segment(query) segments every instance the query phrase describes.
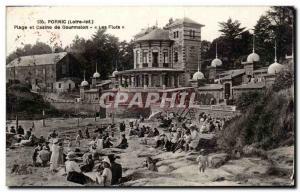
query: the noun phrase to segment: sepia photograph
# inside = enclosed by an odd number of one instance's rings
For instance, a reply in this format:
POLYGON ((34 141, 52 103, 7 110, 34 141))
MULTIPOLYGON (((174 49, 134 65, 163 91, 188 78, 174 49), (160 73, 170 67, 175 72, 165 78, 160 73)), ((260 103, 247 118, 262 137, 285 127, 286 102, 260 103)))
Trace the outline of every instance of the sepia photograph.
POLYGON ((296 43, 296 8, 292 6, 126 6, 8 6, 4 7, 6 12, 5 62, 6 126, 5 180, 8 187, 92 187, 134 188, 153 187, 278 187, 294 188, 296 184, 296 137, 295 133, 296 117, 295 81, 296 43))

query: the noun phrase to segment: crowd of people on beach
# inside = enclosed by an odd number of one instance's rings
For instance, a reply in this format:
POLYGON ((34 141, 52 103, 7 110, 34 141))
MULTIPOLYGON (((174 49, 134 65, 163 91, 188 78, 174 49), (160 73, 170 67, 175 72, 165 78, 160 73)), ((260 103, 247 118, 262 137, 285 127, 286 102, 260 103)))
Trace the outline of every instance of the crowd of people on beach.
MULTIPOLYGON (((205 113, 199 114, 199 124, 196 123, 187 118, 178 120, 174 114, 168 115, 167 113, 161 120, 163 125, 169 124, 162 127, 144 123, 144 117, 135 120, 131 120, 127 126, 124 120, 119 123, 118 137, 119 143, 113 142, 117 139, 115 133, 116 129, 114 123, 104 127, 96 127, 91 131, 87 126, 84 130, 78 129, 72 140, 70 136, 61 136, 54 130, 50 132, 47 138, 41 137, 37 139, 34 135, 32 127, 26 131, 20 126, 16 129, 12 126, 8 132, 15 135, 17 139, 15 146, 34 146, 32 158, 33 165, 37 167, 49 167, 52 173, 56 173, 64 169, 68 181, 84 185, 91 185, 110 186, 122 183, 122 165, 114 161, 120 157, 113 154, 102 153, 105 148, 116 148, 123 150, 129 147, 128 141, 126 135, 128 134, 129 140, 133 137, 141 138, 142 143, 147 145, 147 140, 151 140, 154 145, 153 147, 167 152, 185 151, 185 152, 197 150, 199 140, 199 136, 203 133, 210 133, 216 131, 222 130, 225 123, 228 119, 222 119, 213 117, 205 113)), ((149 157, 147 157, 144 164, 150 171, 157 171, 156 160, 149 157)), ((197 159, 199 163, 199 170, 204 172, 207 158, 204 156, 200 157, 205 151, 201 150, 197 159)))
MULTIPOLYGON (((63 169, 66 174, 66 178, 68 181, 84 185, 91 185, 110 186, 120 183, 122 176, 122 165, 114 161, 120 157, 113 154, 105 154, 101 153, 102 149, 113 147, 112 138, 115 134, 109 128, 106 132, 107 128, 97 127, 92 134, 86 126, 85 131, 78 130, 74 140, 61 136, 54 130, 50 132, 47 138, 42 137, 36 138, 31 127, 28 131, 25 131, 20 124, 16 130, 12 125, 9 130, 7 129, 7 134, 12 135, 15 141, 11 145, 12 148, 18 147, 29 146, 34 147, 32 157, 32 164, 36 167, 49 167, 51 173, 56 173, 63 169), (83 144, 82 139, 91 140, 88 144, 83 144), (89 150, 82 150, 87 146, 89 150)), ((124 133, 120 136, 120 143, 114 147, 124 149, 128 147, 127 139, 124 133)))

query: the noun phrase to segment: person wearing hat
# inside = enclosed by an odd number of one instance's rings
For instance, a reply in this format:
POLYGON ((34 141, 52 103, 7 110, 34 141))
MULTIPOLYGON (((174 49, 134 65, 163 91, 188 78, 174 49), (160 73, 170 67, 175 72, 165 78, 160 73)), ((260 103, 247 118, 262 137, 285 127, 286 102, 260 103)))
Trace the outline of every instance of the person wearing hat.
POLYGON ((104 159, 102 161, 103 165, 102 165, 104 169, 103 168, 102 174, 99 173, 95 176, 97 177, 96 182, 102 186, 111 186, 112 182, 112 178, 111 163, 108 157, 104 157, 104 159))
POLYGON ((54 140, 53 138, 53 145, 51 147, 51 153, 52 151, 51 155, 50 164, 50 169, 52 172, 56 172, 59 166, 64 164, 63 159, 63 150, 62 143, 59 143, 59 139, 55 138, 54 140))
POLYGON ((11 125, 9 133, 10 131, 10 133, 14 133, 15 135, 16 131, 15 129, 13 125, 12 127, 11 125))
POLYGON ((49 140, 55 138, 59 137, 58 136, 58 133, 57 135, 56 130, 53 130, 52 133, 49 134, 48 139, 49 140))
POLYGON ((40 160, 43 167, 45 167, 50 159, 50 153, 47 149, 47 147, 43 146, 42 150, 40 151, 39 152, 38 156, 40 160))
POLYGON ((115 162, 116 159, 121 157, 117 156, 113 155, 115 154, 109 154, 108 157, 111 163, 112 180, 112 185, 114 185, 120 183, 120 181, 122 177, 122 168, 121 164, 115 162))
POLYGON ((72 151, 70 151, 67 155, 66 159, 68 160, 65 163, 65 168, 67 175, 67 179, 68 181, 84 185, 87 181, 87 177, 82 173, 80 168, 77 162, 75 161, 77 156, 76 157, 76 153, 72 151))
POLYGON ((16 134, 23 135, 24 135, 24 130, 21 125, 19 125, 16 131, 18 133, 16 134))

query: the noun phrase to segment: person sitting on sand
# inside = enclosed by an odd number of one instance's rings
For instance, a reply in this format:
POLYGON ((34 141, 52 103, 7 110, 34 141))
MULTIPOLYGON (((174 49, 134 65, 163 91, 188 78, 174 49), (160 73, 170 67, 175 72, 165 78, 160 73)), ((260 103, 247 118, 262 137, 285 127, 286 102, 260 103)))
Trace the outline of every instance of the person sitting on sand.
POLYGON ((144 137, 145 135, 145 126, 143 125, 144 126, 140 127, 137 133, 138 137, 144 137))
POLYGON ((39 154, 39 153, 42 149, 43 147, 41 143, 39 143, 37 147, 35 147, 32 158, 33 162, 33 166, 37 166, 37 158, 39 154))
POLYGON ((27 131, 26 132, 24 136, 25 140, 29 140, 30 136, 31 138, 32 133, 32 129, 31 128, 27 131))
POLYGON ((10 133, 14 133, 15 135, 16 131, 15 129, 13 125, 12 127, 11 125, 9 133, 10 131, 10 133))
POLYGON ((43 144, 47 141, 46 140, 43 136, 40 136, 38 143, 43 144))
POLYGON ((103 148, 110 148, 110 147, 114 145, 111 143, 111 138, 109 137, 109 133, 107 132, 103 138, 103 148))
POLYGON ((77 162, 75 161, 77 156, 76 157, 76 153, 71 151, 71 152, 68 153, 66 159, 68 160, 65 163, 65 168, 67 175, 67 179, 68 181, 84 185, 87 181, 87 178, 82 172, 77 162))
POLYGON ((57 135, 56 130, 54 130, 49 134, 48 139, 48 140, 53 139, 58 137, 58 133, 57 135))
POLYGON ((122 122, 121 122, 119 126, 120 132, 125 132, 126 126, 124 121, 122 122))
POLYGON ((24 130, 21 125, 19 125, 16 131, 16 133, 20 135, 24 135, 24 130))
POLYGON ((95 152, 95 151, 97 147, 96 143, 97 141, 97 137, 95 136, 93 136, 92 141, 91 140, 88 144, 89 148, 89 150, 91 153, 95 152))
POLYGON ((147 137, 154 137, 154 130, 151 128, 150 127, 147 133, 146 131, 147 137))
POLYGON ((39 150, 38 156, 41 162, 41 164, 43 167, 47 166, 48 163, 50 159, 50 151, 47 150, 47 147, 43 146, 42 150, 40 152, 39 150))
POLYGON ((198 156, 196 160, 198 163, 199 172, 201 173, 202 172, 204 173, 206 168, 208 165, 208 157, 205 155, 204 154, 205 150, 203 149, 200 150, 200 155, 198 156))
POLYGON ((97 126, 96 127, 96 128, 94 132, 95 133, 101 134, 102 136, 103 130, 103 129, 97 126))
POLYGON ((145 161, 145 164, 144 164, 148 169, 148 170, 157 172, 158 171, 157 168, 156 163, 158 162, 150 157, 147 157, 145 161))
POLYGON ((20 141, 21 142, 16 145, 23 146, 34 146, 37 142, 36 143, 37 138, 33 135, 31 135, 28 139, 24 139, 20 141))
POLYGON ((104 165, 102 165, 104 169, 103 170, 101 175, 100 172, 96 175, 97 179, 96 177, 96 182, 102 186, 111 186, 112 182, 112 178, 111 163, 108 157, 104 157, 103 161, 102 159, 103 164, 104 165))
POLYGON ((115 154, 109 154, 108 157, 111 163, 112 179, 112 185, 119 184, 121 182, 122 174, 122 168, 121 164, 115 162, 116 159, 121 157, 117 156, 113 155, 115 154))
POLYGON ((130 127, 129 134, 129 136, 136 135, 136 131, 135 131, 134 127, 130 127))
POLYGON ((116 145, 116 148, 125 149, 128 147, 128 143, 126 138, 124 133, 123 135, 122 133, 122 138, 120 143, 117 147, 116 145))
POLYGON ((154 131, 154 135, 153 133, 154 137, 155 137, 159 135, 160 134, 157 128, 155 126, 154 131))
POLYGON ((95 163, 94 162, 93 157, 92 159, 93 155, 90 153, 85 153, 83 156, 83 165, 81 167, 82 172, 91 172, 93 169, 95 163))

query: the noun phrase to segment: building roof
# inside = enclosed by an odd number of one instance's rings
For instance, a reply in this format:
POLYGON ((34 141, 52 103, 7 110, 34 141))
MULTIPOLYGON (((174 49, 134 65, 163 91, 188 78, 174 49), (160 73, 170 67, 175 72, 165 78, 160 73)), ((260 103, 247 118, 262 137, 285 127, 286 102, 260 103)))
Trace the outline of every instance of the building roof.
POLYGON ((135 35, 133 36, 136 38, 138 38, 147 34, 151 31, 155 29, 157 27, 153 26, 151 27, 149 27, 141 29, 141 31, 135 35))
POLYGON ((265 83, 264 82, 261 82, 257 83, 253 83, 243 84, 236 86, 232 87, 232 89, 261 89, 265 87, 265 83))
POLYGON ((267 67, 263 68, 260 68, 256 70, 252 71, 255 73, 267 73, 267 67))
POLYGON ((170 27, 171 27, 184 24, 193 24, 201 26, 199 27, 205 26, 187 17, 183 17, 185 18, 177 19, 172 23, 166 26, 167 28, 170 27))
POLYGON ((269 66, 267 72, 268 70, 268 74, 275 74, 283 70, 284 69, 284 65, 280 64, 275 61, 274 63, 269 66))
POLYGON ((172 88, 160 89, 156 90, 159 92, 174 92, 178 91, 191 90, 195 88, 193 87, 180 87, 176 88, 172 88))
MULTIPOLYGON (((67 82, 67 81, 72 81, 72 82, 75 82, 76 81, 74 78, 68 78, 68 77, 61 78, 57 80, 57 82, 67 82)), ((78 81, 78 80, 77 81, 78 81)))
POLYGON ((241 75, 245 73, 245 69, 238 69, 234 70, 230 70, 225 72, 219 75, 226 75, 221 78, 219 79, 222 80, 230 80, 235 77, 241 75))
POLYGON ((169 32, 166 30, 158 28, 157 28, 153 30, 148 33, 147 33, 144 35, 135 39, 135 41, 143 41, 154 40, 171 41, 171 39, 169 37, 169 32))
POLYGON ((149 67, 145 68, 139 68, 122 71, 120 71, 117 73, 117 77, 119 75, 126 74, 135 73, 139 73, 146 72, 144 73, 151 72, 160 72, 158 73, 167 72, 175 72, 182 73, 185 71, 181 69, 168 68, 154 67, 149 67))
POLYGON ((206 84, 203 86, 198 87, 198 90, 218 90, 223 88, 224 87, 220 84, 206 84))
POLYGON ((86 90, 85 93, 98 93, 100 91, 97 89, 88 89, 90 90, 86 90))
POLYGON ((11 67, 26 66, 45 65, 51 64, 55 64, 68 54, 67 52, 62 52, 58 53, 54 53, 37 55, 32 55, 20 57, 15 59, 8 64, 7 63, 7 67, 11 67))
POLYGON ((96 87, 101 87, 108 84, 112 83, 112 81, 110 80, 102 80, 98 85, 97 83, 96 87))

